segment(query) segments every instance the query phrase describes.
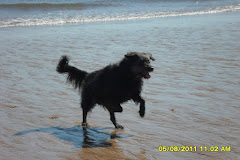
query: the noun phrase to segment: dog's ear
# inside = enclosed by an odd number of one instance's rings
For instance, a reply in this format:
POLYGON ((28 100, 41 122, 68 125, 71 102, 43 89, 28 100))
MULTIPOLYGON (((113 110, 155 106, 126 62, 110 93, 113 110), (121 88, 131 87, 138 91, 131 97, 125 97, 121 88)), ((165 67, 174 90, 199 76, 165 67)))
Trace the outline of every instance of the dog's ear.
POLYGON ((139 57, 137 52, 128 52, 125 56, 126 58, 131 59, 135 59, 139 57))
POLYGON ((151 60, 154 61, 155 61, 155 59, 152 55, 151 53, 148 53, 151 60))

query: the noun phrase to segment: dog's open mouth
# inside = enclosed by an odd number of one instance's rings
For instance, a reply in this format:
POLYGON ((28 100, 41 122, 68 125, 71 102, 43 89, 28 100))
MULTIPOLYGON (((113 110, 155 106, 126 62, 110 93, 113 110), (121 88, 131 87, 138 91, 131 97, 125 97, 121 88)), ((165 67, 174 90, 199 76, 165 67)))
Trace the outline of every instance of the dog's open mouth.
POLYGON ((151 78, 151 74, 150 76, 149 72, 145 72, 144 74, 143 72, 143 77, 146 79, 150 79, 151 78))
POLYGON ((150 77, 152 76, 148 73, 151 72, 155 69, 152 67, 148 67, 146 72, 145 70, 142 74, 143 78, 148 79, 152 78, 150 77))
POLYGON ((155 69, 152 67, 147 67, 143 70, 139 71, 136 75, 137 79, 138 78, 150 79, 151 77, 150 72, 151 72, 155 69))

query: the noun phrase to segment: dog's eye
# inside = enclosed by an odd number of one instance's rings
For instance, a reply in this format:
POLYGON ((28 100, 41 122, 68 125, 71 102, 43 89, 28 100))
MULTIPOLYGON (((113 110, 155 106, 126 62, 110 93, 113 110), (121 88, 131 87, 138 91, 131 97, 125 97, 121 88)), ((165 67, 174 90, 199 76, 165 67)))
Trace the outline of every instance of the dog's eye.
POLYGON ((149 64, 150 62, 150 60, 144 60, 143 63, 145 64, 149 64))
POLYGON ((150 63, 150 61, 148 60, 142 60, 144 61, 140 61, 139 64, 142 65, 146 65, 150 63))

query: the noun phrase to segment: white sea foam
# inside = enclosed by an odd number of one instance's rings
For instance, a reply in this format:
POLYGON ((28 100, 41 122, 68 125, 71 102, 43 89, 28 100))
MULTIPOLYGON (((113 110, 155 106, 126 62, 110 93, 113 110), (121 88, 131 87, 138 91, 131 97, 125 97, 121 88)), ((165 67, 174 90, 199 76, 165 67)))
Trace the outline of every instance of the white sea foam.
POLYGON ((60 12, 60 14, 54 16, 48 15, 50 14, 45 15, 31 16, 21 17, 17 17, 1 19, 0 23, 0 27, 6 27, 27 26, 32 26, 53 25, 57 25, 73 23, 79 23, 100 22, 118 21, 133 20, 137 20, 155 18, 173 17, 180 16, 205 15, 203 14, 214 14, 226 12, 236 12, 240 11, 240 4, 235 5, 225 6, 224 6, 213 8, 197 11, 177 11, 165 12, 161 12, 139 13, 134 13, 112 14, 95 14, 85 15, 85 16, 77 14, 69 15, 60 12))

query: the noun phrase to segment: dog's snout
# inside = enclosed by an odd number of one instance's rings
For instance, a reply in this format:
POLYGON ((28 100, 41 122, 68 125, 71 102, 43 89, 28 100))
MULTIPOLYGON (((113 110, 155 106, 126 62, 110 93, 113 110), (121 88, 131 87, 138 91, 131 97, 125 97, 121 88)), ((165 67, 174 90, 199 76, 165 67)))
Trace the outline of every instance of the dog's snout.
POLYGON ((154 70, 154 68, 152 67, 148 67, 148 71, 150 72, 154 70))

